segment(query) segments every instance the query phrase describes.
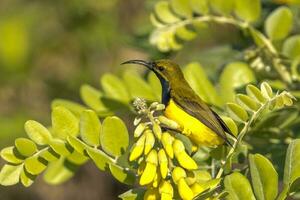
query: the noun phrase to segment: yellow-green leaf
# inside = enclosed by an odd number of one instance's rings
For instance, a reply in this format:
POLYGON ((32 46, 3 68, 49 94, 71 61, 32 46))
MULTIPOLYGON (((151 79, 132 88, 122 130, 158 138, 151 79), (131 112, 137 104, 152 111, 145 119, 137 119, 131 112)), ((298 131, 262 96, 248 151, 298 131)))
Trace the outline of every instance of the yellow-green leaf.
POLYGON ((100 91, 93 87, 89 85, 85 84, 86 85, 82 85, 80 89, 80 94, 81 98, 85 104, 94 110, 98 112, 107 111, 107 108, 103 104, 101 100, 101 98, 103 95, 100 91))
POLYGON ((26 157, 28 157, 32 155, 36 152, 37 148, 35 143, 30 140, 26 138, 18 138, 15 140, 15 144, 16 148, 20 154, 26 157))
POLYGON ((227 111, 230 116, 230 117, 239 122, 246 122, 248 119, 248 115, 246 111, 240 106, 234 103, 227 103, 227 111))
POLYGON ((278 191, 278 175, 272 164, 268 159, 263 156, 259 154, 250 154, 249 157, 250 170, 251 174, 252 183, 255 195, 257 199, 258 200, 272 200, 276 198, 278 191))
POLYGON ((291 30, 293 23, 293 15, 290 9, 287 7, 286 7, 283 6, 278 8, 269 15, 265 22, 265 31, 269 38, 273 40, 279 40, 283 39, 288 35, 291 30))
POLYGON ((76 136, 79 134, 79 121, 77 117, 70 111, 64 107, 60 106, 56 107, 55 107, 52 112, 52 122, 53 134, 58 137, 62 139, 66 139, 67 135, 76 136))
POLYGON ((80 135, 83 141, 87 144, 91 146, 99 146, 100 144, 100 140, 101 124, 96 113, 92 110, 85 110, 82 114, 80 120, 80 135))
POLYGON ((108 164, 112 162, 112 158, 111 158, 106 154, 102 151, 98 149, 95 149, 90 147, 86 149, 87 153, 94 162, 99 169, 103 171, 108 167, 108 164))
POLYGON ((22 171, 23 165, 9 165, 7 164, 3 166, 0 172, 0 185, 7 186, 13 185, 18 183, 19 182, 19 178, 22 171))
POLYGON ((224 183, 226 191, 230 192, 226 199, 235 200, 255 200, 255 198, 251 188, 251 186, 247 178, 241 174, 237 172, 235 172, 225 177, 224 183))
POLYGON ((251 85, 247 85, 246 90, 247 95, 253 98, 256 102, 260 103, 264 103, 266 100, 259 89, 253 85, 249 84, 251 85))
POLYGON ((154 9, 155 9, 155 14, 158 18, 161 21, 165 23, 174 23, 180 20, 179 19, 179 18, 174 15, 170 10, 169 3, 166 1, 161 1, 157 2, 154 9))
POLYGON ((40 123, 33 120, 30 120, 25 123, 25 130, 30 139, 34 141, 36 143, 40 145, 44 145, 49 143, 52 137, 50 133, 47 128, 46 128, 41 124, 40 123))
POLYGON ((83 111, 87 108, 78 103, 73 102, 68 100, 62 99, 55 99, 51 104, 51 108, 54 109, 56 107, 61 106, 66 108, 72 112, 75 116, 79 118, 82 111, 83 111))
POLYGON ((15 154, 18 153, 15 148, 16 147, 10 146, 12 147, 7 147, 1 150, 1 154, 0 152, 2 159, 3 159, 8 162, 11 163, 15 164, 19 164, 23 162, 23 159, 16 156, 15 154))
POLYGON ((46 169, 48 162, 37 156, 33 156, 26 159, 24 163, 24 166, 27 172, 31 173, 29 174, 37 175, 41 173, 46 169))
POLYGON ((173 11, 180 16, 186 18, 191 18, 193 14, 192 9, 190 6, 189 1, 185 0, 171 0, 170 5, 173 11))
POLYGON ((123 154, 126 150, 128 146, 129 142, 129 138, 128 131, 125 124, 124 123, 120 118, 113 116, 115 117, 108 117, 103 121, 102 130, 100 137, 101 146, 104 151, 110 155, 117 157, 123 154))
POLYGON ((109 168, 112 174, 116 179, 122 183, 129 185, 133 185, 135 181, 135 175, 131 172, 127 170, 126 170, 120 166, 117 165, 113 163, 110 163, 109 166, 109 168))
POLYGON ((259 108, 259 104, 254 100, 248 96, 243 94, 238 94, 236 97, 236 101, 240 106, 249 111, 255 111, 259 108))
POLYGON ((292 59, 295 59, 300 57, 300 34, 289 37, 285 42, 284 42, 282 50, 282 53, 292 59))
POLYGON ((259 0, 236 0, 235 3, 235 12, 237 16, 244 20, 249 22, 253 22, 257 20, 260 16, 261 12, 261 1, 259 0))
POLYGON ((71 154, 73 150, 71 146, 67 146, 69 145, 64 141, 59 139, 53 139, 50 143, 51 148, 58 154, 60 155, 67 156, 71 154))
POLYGON ((22 184, 26 187, 28 187, 32 185, 36 177, 37 176, 28 173, 24 167, 23 166, 22 171, 20 175, 20 180, 22 184))

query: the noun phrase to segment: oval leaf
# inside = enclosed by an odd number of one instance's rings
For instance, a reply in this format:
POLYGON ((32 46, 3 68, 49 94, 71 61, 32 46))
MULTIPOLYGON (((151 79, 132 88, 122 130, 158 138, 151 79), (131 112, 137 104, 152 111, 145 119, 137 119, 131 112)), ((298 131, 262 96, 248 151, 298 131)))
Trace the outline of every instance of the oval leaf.
POLYGON ((258 200, 272 200, 276 198, 278 191, 278 175, 272 164, 268 159, 263 156, 259 154, 250 154, 249 157, 250 168, 252 183, 255 195, 256 196, 258 200))
POLYGON ((135 175, 132 173, 117 165, 112 163, 110 163, 109 166, 109 168, 112 174, 116 179, 122 183, 129 185, 133 185, 135 181, 135 175))
POLYGON ((229 192, 228 199, 235 200, 255 200, 255 198, 252 191, 251 186, 247 178, 241 174, 237 172, 235 172, 230 175, 226 176, 224 181, 225 189, 229 192))
POLYGON ((93 87, 89 85, 82 85, 80 89, 80 94, 81 98, 85 104, 94 110, 98 112, 108 111, 107 110, 107 109, 103 104, 101 101, 101 98, 103 95, 100 91, 93 87))
POLYGON ((293 23, 293 16, 291 10, 288 8, 283 6, 278 8, 269 15, 265 22, 265 31, 268 36, 271 40, 279 40, 283 39, 288 35, 291 30, 293 23))
POLYGON ((246 111, 240 106, 234 103, 227 103, 227 111, 231 118, 232 118, 236 121, 241 122, 246 122, 248 119, 248 115, 246 111))
POLYGON ((105 168, 108 167, 109 163, 113 162, 112 161, 112 159, 106 154, 102 151, 98 149, 90 148, 90 147, 86 149, 87 153, 94 162, 99 169, 103 171, 107 169, 105 168))
POLYGON ((30 140, 26 138, 18 138, 15 140, 15 144, 16 148, 20 154, 26 157, 28 157, 32 155, 36 152, 37 148, 36 144, 30 140))
POLYGON ((264 103, 266 100, 259 89, 253 85, 249 84, 251 85, 247 85, 246 90, 247 95, 253 98, 253 100, 254 98, 256 102, 260 103, 264 103))
POLYGON ((10 146, 12 147, 7 147, 3 149, 2 149, 0 154, 1 154, 2 159, 10 163, 17 164, 19 164, 23 162, 23 159, 19 157, 18 157, 17 153, 18 153, 15 148, 16 147, 10 146))
POLYGON ((0 172, 0 185, 7 186, 13 185, 18 183, 19 182, 19 178, 22 171, 23 165, 7 165, 7 164, 3 166, 0 172))
POLYGON ((236 97, 236 102, 245 109, 249 111, 256 111, 259 107, 259 106, 256 101, 253 100, 253 99, 246 95, 242 94, 238 94, 236 97))
POLYGON ((227 102, 232 101, 235 99, 235 89, 237 89, 251 82, 256 82, 256 80, 254 74, 248 65, 248 64, 241 62, 233 62, 227 65, 226 65, 220 76, 220 91, 222 96, 223 102, 227 102))
POLYGON ((53 134, 58 137, 62 139, 66 139, 68 135, 75 136, 77 136, 79 133, 79 121, 73 113, 64 107, 58 106, 59 107, 55 107, 52 112, 52 122, 53 134))
POLYGON ((284 172, 284 178, 283 180, 285 185, 288 186, 292 186, 293 183, 297 180, 299 180, 300 176, 300 139, 294 139, 289 145, 286 156, 284 172))
POLYGON ((47 128, 46 128, 41 124, 38 122, 31 120, 30 120, 25 123, 25 130, 29 138, 35 142, 36 143, 40 145, 44 145, 49 143, 52 137, 50 133, 47 128))
POLYGON ((107 117, 103 122, 102 134, 100 136, 100 140, 102 149, 107 153, 110 155, 117 157, 123 154, 126 150, 128 146, 129 142, 129 137, 127 128, 123 121, 117 117, 107 117))
POLYGON ((100 139, 101 125, 97 115, 93 110, 85 110, 82 114, 80 120, 80 133, 82 140, 86 143, 91 146, 96 146, 96 147, 100 145, 100 139))
POLYGON ((24 166, 26 170, 29 173, 33 175, 37 175, 43 172, 46 168, 48 163, 47 161, 42 159, 37 156, 33 156, 26 159, 24 163, 24 166))
POLYGON ((110 98, 121 101, 126 103, 129 102, 130 98, 129 94, 122 80, 120 79, 116 76, 112 74, 105 74, 100 78, 101 85, 106 95, 110 98))
POLYGON ((292 59, 296 59, 296 58, 300 57, 300 35, 297 35, 290 37, 284 42, 283 46, 282 53, 292 59))
POLYGON ((244 20, 249 22, 253 22, 257 20, 260 16, 261 12, 261 4, 260 0, 239 0, 235 1, 235 12, 237 16, 244 20))
POLYGON ((202 67, 199 63, 189 63, 184 69, 184 75, 186 79, 195 92, 201 97, 202 97, 205 102, 216 105, 220 106, 221 104, 220 99, 212 83, 211 83, 202 67))

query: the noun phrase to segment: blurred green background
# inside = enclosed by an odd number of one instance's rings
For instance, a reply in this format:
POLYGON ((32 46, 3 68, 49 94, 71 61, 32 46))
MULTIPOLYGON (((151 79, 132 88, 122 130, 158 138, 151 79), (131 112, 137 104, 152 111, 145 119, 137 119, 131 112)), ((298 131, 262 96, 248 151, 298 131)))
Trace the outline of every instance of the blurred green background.
MULTIPOLYGON (((149 15, 156 0, 29 0, 0 0, 0 148, 11 145, 16 137, 24 137, 23 123, 29 119, 34 119, 44 124, 50 124, 50 105, 52 100, 56 98, 63 98, 75 101, 80 103, 79 89, 82 84, 87 83, 99 88, 99 77, 105 72, 121 73, 123 69, 119 64, 129 59, 153 59, 170 57, 181 64, 185 64, 191 61, 199 61, 204 67, 211 80, 216 81, 224 64, 241 59, 243 57, 241 49, 249 44, 249 40, 243 36, 242 32, 231 26, 215 26, 210 24, 208 28, 204 27, 197 39, 185 45, 183 49, 177 53, 161 53, 149 44, 149 36, 153 28, 149 19, 149 15)), ((0 185, 0 199, 11 200, 17 199, 28 200, 41 200, 86 199, 90 200, 109 199, 116 199, 117 195, 129 189, 120 184, 107 173, 99 171, 93 164, 89 163, 81 168, 74 178, 60 186, 52 186, 45 184, 40 176, 30 189, 22 186, 4 187, 0 185)), ((264 20, 268 13, 279 5, 273 2, 284 3, 284 0, 263 0, 264 10, 262 19, 256 25, 260 30, 264 20)), ((292 10, 297 18, 294 23, 295 30, 299 30, 299 6, 292 10)))
MULTIPOLYGON (((88 83, 98 87, 99 78, 103 72, 116 72, 120 70, 119 64, 129 58, 146 58, 148 54, 142 49, 143 44, 148 44, 148 35, 152 27, 148 19, 148 12, 144 10, 151 7, 152 1, 120 0, 0 0, 0 7, 0 149, 11 144, 15 138, 25 136, 23 125, 27 119, 36 119, 46 124, 50 124, 50 103, 55 98, 65 98, 79 102, 79 87, 84 83, 88 83), (140 44, 138 48, 136 44, 140 44)), ((116 182, 109 174, 101 172, 93 165, 89 163, 81 169, 74 179, 60 186, 50 186, 46 184, 39 178, 31 188, 25 188, 21 186, 7 187, 0 186, 0 199, 12 200, 17 199, 27 200, 32 199, 36 200, 88 199, 115 199, 117 195, 128 189, 116 182)))

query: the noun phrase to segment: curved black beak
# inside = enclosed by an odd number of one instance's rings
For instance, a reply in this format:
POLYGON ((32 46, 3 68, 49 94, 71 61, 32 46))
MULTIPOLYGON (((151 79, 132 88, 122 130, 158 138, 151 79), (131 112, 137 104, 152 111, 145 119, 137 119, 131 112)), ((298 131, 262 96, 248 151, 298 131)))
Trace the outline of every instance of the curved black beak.
POLYGON ((153 70, 153 62, 149 62, 142 60, 131 60, 121 63, 122 65, 127 64, 136 64, 146 66, 148 69, 153 70))

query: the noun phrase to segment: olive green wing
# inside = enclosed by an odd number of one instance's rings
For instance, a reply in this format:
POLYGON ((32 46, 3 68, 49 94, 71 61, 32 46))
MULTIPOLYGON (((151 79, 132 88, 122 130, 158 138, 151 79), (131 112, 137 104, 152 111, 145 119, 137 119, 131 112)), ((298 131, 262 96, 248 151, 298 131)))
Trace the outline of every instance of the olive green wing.
POLYGON ((223 139, 227 144, 231 145, 226 136, 224 131, 229 132, 227 133, 231 134, 230 130, 228 129, 226 125, 221 118, 208 107, 199 97, 194 95, 195 94, 186 95, 190 93, 186 92, 185 95, 172 95, 172 98, 176 104, 184 110, 189 114, 194 117, 200 121, 208 127, 223 139))

